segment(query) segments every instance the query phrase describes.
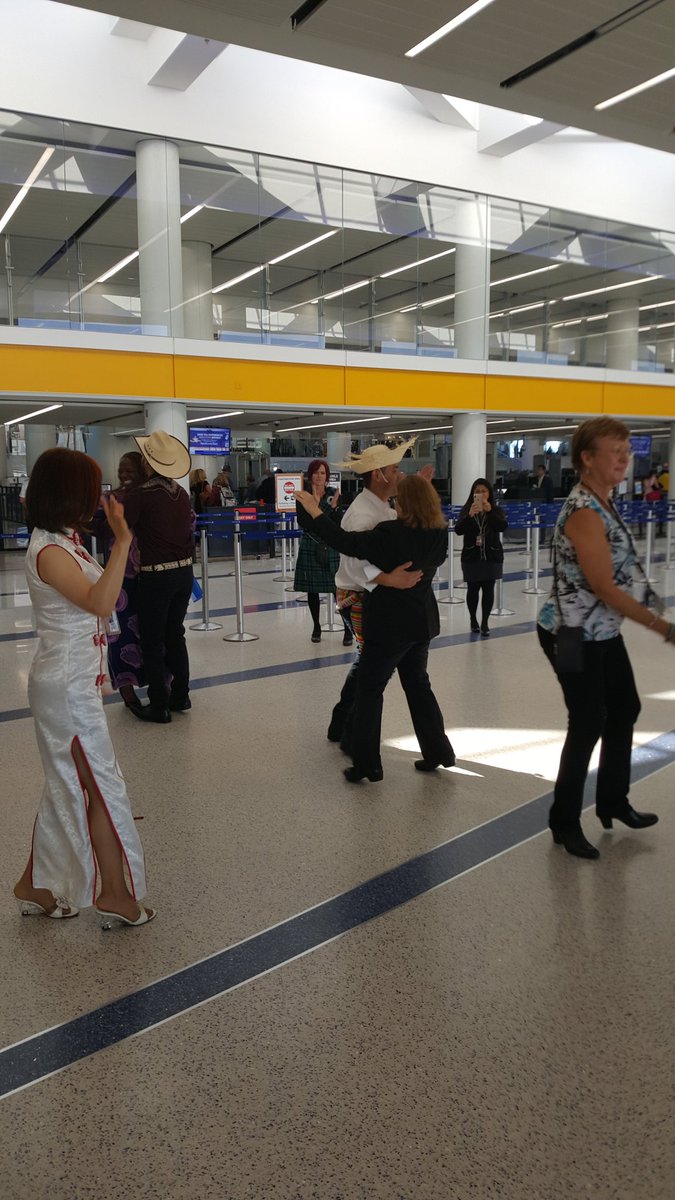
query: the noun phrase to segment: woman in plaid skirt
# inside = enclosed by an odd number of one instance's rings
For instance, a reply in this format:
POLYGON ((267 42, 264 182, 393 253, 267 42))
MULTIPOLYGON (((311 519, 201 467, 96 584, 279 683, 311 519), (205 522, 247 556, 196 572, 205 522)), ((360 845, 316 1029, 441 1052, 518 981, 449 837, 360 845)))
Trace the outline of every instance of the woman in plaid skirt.
MULTIPOLYGON (((339 553, 307 530, 303 530, 294 574, 294 590, 307 593, 309 610, 313 620, 312 643, 321 642, 320 609, 320 594, 336 594, 335 576, 339 563, 339 553)), ((307 487, 324 513, 339 524, 340 518, 338 507, 340 492, 328 487, 329 467, 325 461, 316 459, 310 463, 307 472, 307 487)), ((343 645, 350 646, 354 640, 348 616, 341 611, 344 628, 343 645)), ((298 515, 301 525, 304 510, 298 509, 298 515)))

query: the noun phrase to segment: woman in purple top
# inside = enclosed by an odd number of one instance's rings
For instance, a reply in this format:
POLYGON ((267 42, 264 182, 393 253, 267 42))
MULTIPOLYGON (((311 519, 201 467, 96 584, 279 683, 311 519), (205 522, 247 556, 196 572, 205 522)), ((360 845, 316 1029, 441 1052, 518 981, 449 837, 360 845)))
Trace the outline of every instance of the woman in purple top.
MULTIPOLYGON (((141 649, 137 605, 137 595, 140 560, 137 539, 133 536, 125 569, 123 584, 115 609, 120 627, 119 635, 108 640, 108 668, 112 686, 118 690, 127 707, 140 702, 134 688, 146 686, 147 682, 141 649)), ((118 468, 120 487, 113 493, 116 499, 123 501, 125 494, 142 483, 145 479, 142 455, 136 450, 122 456, 118 468)), ((106 558, 113 543, 108 526, 108 541, 106 547, 106 558)))

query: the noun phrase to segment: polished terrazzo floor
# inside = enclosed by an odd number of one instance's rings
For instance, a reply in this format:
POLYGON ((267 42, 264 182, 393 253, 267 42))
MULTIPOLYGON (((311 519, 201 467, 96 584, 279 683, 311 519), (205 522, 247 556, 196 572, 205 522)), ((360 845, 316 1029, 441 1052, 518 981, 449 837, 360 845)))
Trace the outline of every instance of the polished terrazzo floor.
MULTIPOLYGON (((464 605, 442 606, 442 632, 430 656, 432 678, 458 758, 458 768, 428 778, 412 770, 417 751, 398 681, 386 691, 383 784, 352 787, 342 779, 343 755, 324 738, 327 719, 351 658, 336 633, 311 646, 308 613, 273 575, 280 564, 251 560, 244 581, 247 626, 260 640, 242 644, 221 640, 235 629, 235 593, 228 562, 211 566, 211 607, 222 630, 189 633, 194 711, 163 728, 135 723, 118 702, 108 705, 109 722, 146 848, 151 899, 161 913, 150 929, 102 933, 92 911, 66 924, 19 918, 10 893, 25 858, 42 776, 26 699, 26 675, 35 645, 20 555, 0 554, 0 707, 5 835, 0 846, 0 927, 6 962, 0 986, 0 1174, 5 1200, 363 1200, 579 1200, 667 1200, 673 1193, 671 1100, 674 733, 675 655, 642 629, 626 630, 643 704, 636 736, 634 804, 661 813, 658 829, 603 833, 589 812, 584 827, 602 851, 599 863, 575 861, 549 840, 544 815, 562 741, 563 709, 557 686, 531 632, 538 599, 524 594, 520 555, 508 555, 505 603, 515 614, 492 620, 493 638, 473 644, 464 605)), ((675 571, 658 582, 675 605, 675 571)))

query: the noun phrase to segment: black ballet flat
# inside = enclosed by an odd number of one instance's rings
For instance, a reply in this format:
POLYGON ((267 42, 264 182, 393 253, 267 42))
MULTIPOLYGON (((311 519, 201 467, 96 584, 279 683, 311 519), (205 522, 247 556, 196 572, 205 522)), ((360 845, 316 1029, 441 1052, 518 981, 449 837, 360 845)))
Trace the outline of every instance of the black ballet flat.
POLYGON ((485 625, 480 627, 480 633, 481 637, 486 638, 490 637, 490 629, 485 625))
POLYGON ((651 813, 642 813, 635 810, 629 803, 619 810, 608 814, 598 814, 599 818, 604 829, 612 829, 614 819, 633 829, 641 829, 657 824, 659 819, 658 815, 651 813))
POLYGON ((472 623, 470 627, 470 633, 473 635, 478 635, 480 632, 480 626, 476 623, 472 623))
POLYGON ((186 712, 192 709, 192 704, 189 697, 182 701, 177 702, 169 700, 168 708, 170 712, 186 712))
POLYGON ((556 845, 563 845, 566 851, 573 856, 594 860, 600 857, 599 851, 587 840, 581 830, 572 830, 568 831, 551 829, 553 840, 556 845))
POLYGON ((381 768, 369 771, 365 771, 353 766, 343 770, 343 774, 346 780, 351 783, 360 783, 365 777, 371 782, 378 782, 383 780, 383 769, 381 768))
POLYGON ((316 644, 321 642, 321 630, 315 630, 311 636, 311 642, 316 644))
POLYGON ((353 635, 346 633, 343 638, 343 643, 342 643, 344 647, 351 647, 353 644, 353 635))

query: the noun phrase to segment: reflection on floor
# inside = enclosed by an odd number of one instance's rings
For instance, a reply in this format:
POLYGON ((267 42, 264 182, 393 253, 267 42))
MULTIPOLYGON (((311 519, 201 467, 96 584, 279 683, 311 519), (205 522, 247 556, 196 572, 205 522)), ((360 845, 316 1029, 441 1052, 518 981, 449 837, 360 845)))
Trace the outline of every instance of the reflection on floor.
MULTIPOLYGON (((311 645, 309 615, 263 560, 246 564, 246 628, 260 636, 256 643, 223 642, 235 628, 233 580, 226 562, 212 567, 211 607, 222 630, 188 633, 194 686, 192 712, 166 727, 140 725, 116 702, 106 712, 149 857, 150 898, 161 910, 151 928, 104 934, 90 911, 71 922, 21 921, 11 903, 11 886, 24 863, 42 774, 26 697, 27 673, 35 647, 20 555, 0 555, 0 721, 6 818, 0 860, 6 902, 0 911, 6 965, 0 990, 0 1155, 6 1200, 269 1200, 564 1200, 663 1200, 671 1195, 666 1047, 669 1039, 675 736, 669 661, 659 640, 637 627, 625 631, 644 705, 636 735, 634 804, 661 813, 657 830, 602 832, 590 810, 584 828, 602 852, 597 864, 575 860, 553 845, 543 827, 565 723, 560 693, 531 630, 539 599, 522 593, 523 578, 507 578, 504 600, 515 615, 491 620, 496 637, 472 643, 464 604, 441 606, 442 632, 430 657, 432 678, 459 761, 456 768, 425 777, 412 769, 417 750, 401 689, 394 679, 384 700, 384 782, 350 787, 342 778, 343 755, 325 736, 328 716, 351 658, 336 632, 311 645)), ((509 577, 522 572, 524 561, 510 555, 509 577)), ((658 585, 667 596, 675 594, 673 573, 658 585)))

